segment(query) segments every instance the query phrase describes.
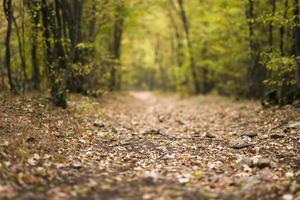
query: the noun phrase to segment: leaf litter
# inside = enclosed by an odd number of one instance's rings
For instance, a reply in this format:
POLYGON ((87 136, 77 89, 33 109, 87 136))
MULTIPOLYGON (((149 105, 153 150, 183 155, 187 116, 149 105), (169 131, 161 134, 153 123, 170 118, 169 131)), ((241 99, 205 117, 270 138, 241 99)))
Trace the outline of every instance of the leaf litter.
POLYGON ((300 199, 300 115, 298 110, 291 106, 287 106, 280 108, 262 109, 257 101, 235 101, 228 98, 213 96, 180 98, 174 95, 163 95, 146 92, 134 92, 127 94, 111 94, 99 99, 73 95, 70 100, 70 107, 66 110, 54 108, 42 97, 31 96, 23 97, 1 96, 0 115, 0 199, 300 199))

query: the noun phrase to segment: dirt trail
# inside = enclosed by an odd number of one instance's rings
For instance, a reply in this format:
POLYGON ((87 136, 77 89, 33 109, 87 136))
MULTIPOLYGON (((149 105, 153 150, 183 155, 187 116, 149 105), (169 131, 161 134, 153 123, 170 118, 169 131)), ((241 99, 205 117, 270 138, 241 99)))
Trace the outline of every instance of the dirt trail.
POLYGON ((291 107, 274 110, 262 110, 257 102, 245 101, 236 102, 229 99, 213 96, 180 98, 175 95, 157 95, 147 92, 133 92, 126 95, 115 94, 98 100, 84 97, 72 97, 69 110, 63 112, 59 110, 51 111, 46 115, 44 110, 31 100, 21 100, 17 104, 0 108, 4 115, 0 116, 3 130, 9 132, 31 130, 30 137, 24 133, 22 137, 35 142, 29 149, 29 153, 23 163, 10 157, 11 150, 4 150, 11 145, 21 145, 3 134, 0 138, 2 142, 7 142, 5 146, 0 146, 4 158, 12 162, 8 168, 13 172, 13 167, 29 177, 10 179, 8 173, 0 172, 0 191, 10 190, 12 197, 18 196, 24 199, 191 199, 260 199, 299 198, 300 162, 299 127, 286 128, 289 123, 299 120, 299 112, 291 107), (22 116, 22 120, 27 119, 34 121, 29 127, 24 124, 12 124, 15 116, 22 116), (32 111, 24 110, 24 101, 29 105, 32 111), (242 141, 246 142, 246 146, 233 146, 242 141), (50 135, 40 135, 45 132, 44 126, 50 135), (51 138, 53 150, 47 142, 51 138), (42 144, 48 144, 47 151, 42 144), (250 137, 241 135, 251 133, 250 137), (4 121, 11 123, 5 126, 4 121))

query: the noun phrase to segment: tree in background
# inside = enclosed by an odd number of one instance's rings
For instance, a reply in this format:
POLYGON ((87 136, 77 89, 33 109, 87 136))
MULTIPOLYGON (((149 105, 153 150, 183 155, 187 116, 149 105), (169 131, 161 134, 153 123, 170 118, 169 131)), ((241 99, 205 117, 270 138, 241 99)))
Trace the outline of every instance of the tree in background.
POLYGON ((111 91, 116 89, 120 89, 121 87, 121 73, 119 67, 120 69, 121 50, 121 46, 124 29, 125 8, 125 4, 123 0, 120 0, 115 3, 114 16, 114 20, 112 29, 113 35, 111 47, 111 51, 113 63, 112 64, 110 72, 110 85, 109 87, 111 91))
POLYGON ((40 92, 50 90, 51 98, 56 106, 67 107, 67 92, 74 92, 90 95, 100 95, 106 90, 133 89, 143 89, 176 91, 182 94, 206 94, 210 92, 216 92, 222 95, 253 98, 263 98, 264 105, 285 104, 292 103, 299 98, 300 78, 299 56, 300 50, 299 0, 262 0, 220 0, 216 1, 206 0, 157 0, 153 1, 137 0, 124 1, 94 0, 3 0, 0 24, 0 36, 5 47, 0 52, 4 57, 0 61, 0 71, 1 87, 16 91, 29 91, 33 89, 40 92))
MULTIPOLYGON (((51 98, 56 106, 66 107, 66 95, 67 91, 89 94, 91 89, 99 87, 111 87, 111 81, 105 80, 107 76, 111 76, 112 70, 105 66, 113 66, 118 69, 120 65, 121 45, 125 12, 125 2, 121 1, 116 3, 105 0, 89 0, 85 1, 81 0, 39 0, 25 1, 21 0, 13 1, 3 0, 3 9, 7 23, 5 43, 5 59, 6 73, 11 91, 23 90, 32 88, 38 91, 42 89, 50 88, 51 98), (19 59, 10 59, 16 56, 15 49, 17 50, 19 59), (30 66, 28 66, 27 56, 31 58, 30 66), (31 38, 25 41, 25 37, 31 38), (109 36, 112 40, 106 40, 109 36), (29 28, 25 32, 25 27, 29 28), (15 13, 13 16, 13 9, 15 13)), ((115 74, 114 88, 120 87, 120 77, 119 68, 115 74)), ((6 78, 2 73, 2 87, 6 87, 6 78)))
POLYGON ((12 5, 12 1, 10 0, 3 0, 3 5, 6 21, 7 19, 7 26, 5 42, 5 65, 7 70, 7 74, 11 91, 14 91, 15 89, 15 85, 12 77, 11 60, 11 49, 10 45, 11 41, 12 25, 13 17, 12 5))
POLYGON ((278 104, 283 105, 292 103, 299 98, 299 94, 298 75, 298 65, 299 54, 297 53, 300 41, 299 38, 299 1, 283 1, 277 2, 273 0, 271 3, 271 13, 262 15, 259 20, 263 25, 269 22, 269 42, 268 44, 270 51, 265 50, 263 53, 263 57, 262 62, 268 71, 268 76, 264 82, 267 90, 264 105, 271 105, 278 104), (274 28, 278 28, 278 34, 274 34, 274 28))
POLYGON ((196 71, 195 60, 193 53, 193 45, 190 38, 190 29, 189 24, 184 6, 184 1, 182 0, 177 0, 179 7, 179 11, 180 18, 182 22, 185 34, 188 47, 189 54, 190 60, 190 64, 191 72, 194 84, 195 94, 199 94, 201 92, 200 87, 199 81, 198 80, 198 76, 196 71))
POLYGON ((31 62, 33 71, 32 76, 33 87, 36 91, 41 89, 41 75, 39 63, 38 58, 38 38, 39 32, 40 12, 41 2, 38 0, 27 1, 30 18, 31 30, 31 62))
MULTIPOLYGON (((255 33, 256 18, 255 15, 254 11, 255 7, 255 1, 253 0, 248 0, 246 12, 246 14, 248 22, 249 36, 250 58, 250 64, 248 68, 247 76, 248 94, 250 96, 256 97, 257 98, 261 97, 264 93, 264 86, 262 82, 266 77, 266 71, 265 67, 261 65, 260 61, 261 57, 261 48, 259 42, 256 38, 255 33)), ((272 40, 272 25, 270 25, 270 40, 272 40)))

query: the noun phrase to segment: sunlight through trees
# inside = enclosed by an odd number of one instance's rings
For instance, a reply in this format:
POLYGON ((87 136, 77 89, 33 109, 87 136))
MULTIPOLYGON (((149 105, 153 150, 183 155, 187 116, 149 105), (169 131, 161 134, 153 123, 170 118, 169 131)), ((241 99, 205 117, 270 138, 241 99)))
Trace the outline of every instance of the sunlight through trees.
POLYGON ((273 1, 243 0, 220 0, 216 1, 202 0, 157 0, 153 1, 141 0, 124 1, 90 0, 63 1, 59 0, 3 0, 1 18, 1 37, 3 42, 1 52, 1 88, 10 90, 17 93, 34 90, 43 91, 49 89, 53 101, 56 105, 64 107, 67 105, 66 98, 68 92, 77 92, 89 95, 100 95, 104 92, 123 89, 176 91, 181 94, 204 94, 216 92, 222 95, 231 95, 239 97, 247 97, 262 98, 265 105, 292 103, 299 98, 300 73, 299 60, 300 49, 299 6, 298 0, 273 1))

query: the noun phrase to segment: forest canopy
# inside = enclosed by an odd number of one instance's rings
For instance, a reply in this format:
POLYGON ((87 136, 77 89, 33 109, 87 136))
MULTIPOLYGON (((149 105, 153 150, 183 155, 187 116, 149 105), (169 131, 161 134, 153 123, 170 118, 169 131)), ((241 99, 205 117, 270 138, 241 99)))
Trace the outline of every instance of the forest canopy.
POLYGON ((241 97, 262 98, 265 105, 294 103, 299 98, 300 72, 299 58, 300 54, 300 35, 299 0, 220 0, 216 1, 206 0, 114 0, 3 0, 0 17, 0 35, 2 48, 0 50, 0 90, 10 90, 15 93, 22 93, 28 91, 49 91, 55 105, 67 107, 67 93, 74 92, 89 95, 100 95, 105 91, 122 90, 157 90, 177 92, 181 94, 204 94, 216 92, 222 95, 231 95, 241 97))

